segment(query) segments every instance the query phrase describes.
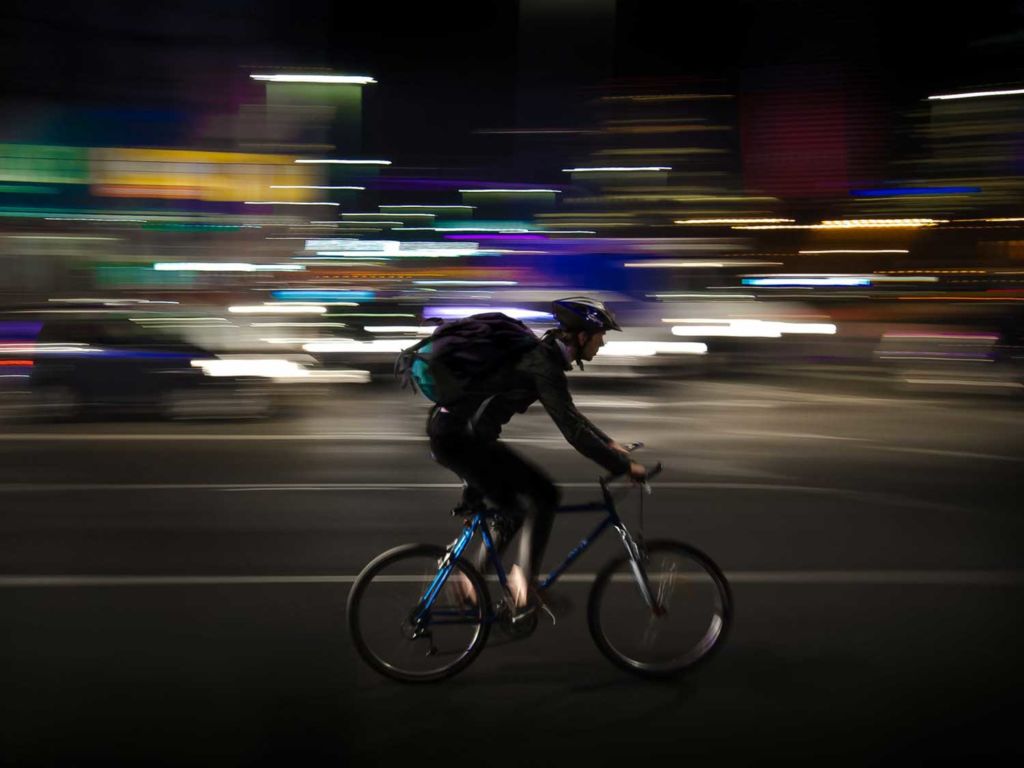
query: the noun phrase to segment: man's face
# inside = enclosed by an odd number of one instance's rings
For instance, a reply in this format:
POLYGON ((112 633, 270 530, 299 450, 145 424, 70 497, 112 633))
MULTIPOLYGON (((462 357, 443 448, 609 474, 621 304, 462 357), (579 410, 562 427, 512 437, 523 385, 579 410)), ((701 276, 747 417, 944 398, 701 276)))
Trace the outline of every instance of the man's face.
POLYGON ((586 333, 578 333, 578 342, 580 345, 580 358, 585 361, 589 361, 593 360, 599 350, 605 343, 604 338, 605 334, 604 330, 590 335, 588 340, 586 333))

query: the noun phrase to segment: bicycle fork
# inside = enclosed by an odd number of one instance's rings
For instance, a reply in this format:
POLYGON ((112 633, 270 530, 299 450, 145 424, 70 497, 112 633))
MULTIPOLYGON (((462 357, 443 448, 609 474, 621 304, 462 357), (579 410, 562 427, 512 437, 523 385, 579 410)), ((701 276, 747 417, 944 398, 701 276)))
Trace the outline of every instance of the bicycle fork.
POLYGON ((645 601, 655 617, 665 616, 666 610, 662 601, 654 596, 644 563, 646 557, 628 531, 621 525, 616 525, 615 529, 619 534, 628 557, 631 569, 638 587, 645 601))

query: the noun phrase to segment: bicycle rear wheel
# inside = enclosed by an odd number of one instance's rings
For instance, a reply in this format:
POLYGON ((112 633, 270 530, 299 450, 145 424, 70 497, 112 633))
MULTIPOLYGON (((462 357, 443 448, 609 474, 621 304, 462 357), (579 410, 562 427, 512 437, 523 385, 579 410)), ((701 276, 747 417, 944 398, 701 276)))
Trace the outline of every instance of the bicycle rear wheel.
POLYGON ((588 608, 589 629, 598 649, 615 664, 635 674, 646 677, 665 677, 688 671, 709 657, 721 644, 731 623, 732 613, 731 591, 725 576, 712 560, 697 549, 680 542, 657 541, 647 544, 644 566, 655 600, 663 611, 653 611, 643 597, 629 557, 616 558, 599 573, 590 593, 588 608))
POLYGON ((385 676, 404 682, 432 682, 452 676, 470 664, 484 647, 490 628, 490 601, 483 578, 470 564, 457 560, 431 607, 424 611, 423 601, 439 571, 439 563, 447 553, 443 547, 411 543, 392 549, 375 558, 355 580, 348 599, 347 612, 349 630, 357 651, 370 666, 385 676))

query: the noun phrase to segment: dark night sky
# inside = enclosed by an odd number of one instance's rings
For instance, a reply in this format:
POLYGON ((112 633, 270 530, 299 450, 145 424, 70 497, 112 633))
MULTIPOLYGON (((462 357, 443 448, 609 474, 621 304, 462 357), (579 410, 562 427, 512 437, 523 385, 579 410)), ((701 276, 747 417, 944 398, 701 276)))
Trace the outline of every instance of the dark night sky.
MULTIPOLYGON (((451 0, 436 4, 346 3, 321 0, 267 1, 188 0, 149 4, 131 0, 86 0, 73 4, 20 0, 7 0, 0 8, 0 99, 11 105, 38 102, 228 111, 259 96, 246 76, 255 69, 282 66, 330 67, 342 72, 374 75, 380 83, 367 92, 367 128, 379 132, 368 138, 368 146, 397 143, 414 155, 439 145, 445 150, 474 150, 475 143, 461 144, 475 128, 514 127, 520 35, 516 0, 451 0)), ((615 45, 607 51, 607 72, 618 77, 698 75, 735 85, 743 72, 768 66, 806 65, 841 66, 864 76, 887 105, 894 106, 939 91, 983 85, 1020 85, 1024 80, 1024 3, 1006 0, 960 5, 953 13, 934 3, 872 0, 854 3, 802 0, 721 0, 704 3, 618 0, 615 45)), ((572 34, 557 38, 571 52, 591 35, 585 16, 572 34)), ((550 0, 552 7, 566 2, 578 5, 584 0, 550 0)))

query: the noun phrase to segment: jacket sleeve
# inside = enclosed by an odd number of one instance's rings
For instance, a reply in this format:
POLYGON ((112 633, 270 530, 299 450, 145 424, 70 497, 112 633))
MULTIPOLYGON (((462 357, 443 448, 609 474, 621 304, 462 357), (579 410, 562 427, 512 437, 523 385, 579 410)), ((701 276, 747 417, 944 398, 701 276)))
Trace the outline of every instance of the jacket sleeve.
POLYGON ((567 378, 563 370, 553 365, 531 366, 531 374, 537 389, 539 400, 565 438, 578 452, 597 463, 612 473, 623 474, 629 470, 630 460, 607 445, 611 440, 576 409, 568 388, 567 378))

